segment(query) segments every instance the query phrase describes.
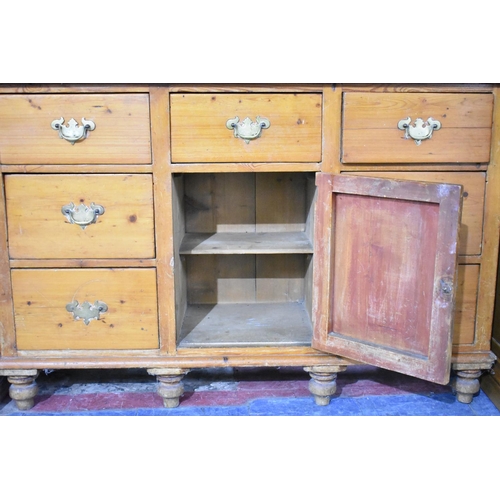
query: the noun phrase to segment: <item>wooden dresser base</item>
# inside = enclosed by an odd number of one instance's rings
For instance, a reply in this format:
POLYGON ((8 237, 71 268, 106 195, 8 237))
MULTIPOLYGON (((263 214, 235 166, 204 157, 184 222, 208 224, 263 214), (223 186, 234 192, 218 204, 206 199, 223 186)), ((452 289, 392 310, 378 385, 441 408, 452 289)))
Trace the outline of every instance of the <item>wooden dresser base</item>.
POLYGON ((10 396, 23 411, 34 406, 40 370, 141 368, 156 378, 165 407, 177 407, 184 390, 182 379, 190 370, 223 367, 302 367, 311 376, 309 388, 318 405, 328 405, 337 389, 337 377, 351 364, 368 364, 440 384, 448 383, 451 368, 457 374, 452 383, 459 402, 470 403, 480 387, 480 377, 497 359, 490 349, 498 257, 500 125, 498 85, 355 85, 329 84, 169 85, 0 86, 0 397, 10 383, 10 396))
MULTIPOLYGON (((229 366, 236 367, 240 366, 236 359, 222 358, 222 363, 213 363, 213 360, 205 360, 196 364, 192 360, 185 360, 185 366, 179 366, 174 363, 167 367, 147 368, 147 364, 141 365, 137 359, 131 360, 127 363, 122 360, 108 363, 107 368, 146 368, 148 374, 155 377, 158 383, 157 392, 163 399, 165 408, 174 408, 179 406, 179 401, 184 392, 183 378, 191 369, 221 366, 229 366)), ((337 389, 337 375, 346 370, 348 365, 356 364, 351 361, 332 356, 330 360, 331 364, 326 364, 326 360, 319 356, 316 360, 317 365, 304 366, 304 370, 310 375, 309 389, 314 398, 317 405, 323 406, 329 404, 337 389)), ((30 410, 34 405, 34 399, 38 391, 36 381, 41 369, 46 369, 42 363, 38 361, 36 369, 0 369, 0 376, 4 376, 10 385, 9 394, 19 410, 30 410)), ((459 402, 469 404, 480 389, 480 378, 484 370, 490 370, 494 362, 494 357, 492 354, 488 360, 474 363, 454 363, 452 367, 456 373, 455 379, 451 383, 452 388, 459 402)), ((246 360, 245 366, 302 366, 292 359, 276 363, 276 359, 266 362, 262 359, 246 360)), ((51 363, 51 369, 58 365, 58 369, 76 368, 74 359, 67 362, 51 363)), ((489 389, 488 395, 495 391, 500 385, 497 381, 487 376, 494 381, 486 382, 485 392, 489 389)), ((82 360, 79 369, 96 367, 95 363, 88 361, 82 360)), ((97 367, 105 368, 102 363, 97 367)), ((174 360, 179 363, 180 359, 174 360)))

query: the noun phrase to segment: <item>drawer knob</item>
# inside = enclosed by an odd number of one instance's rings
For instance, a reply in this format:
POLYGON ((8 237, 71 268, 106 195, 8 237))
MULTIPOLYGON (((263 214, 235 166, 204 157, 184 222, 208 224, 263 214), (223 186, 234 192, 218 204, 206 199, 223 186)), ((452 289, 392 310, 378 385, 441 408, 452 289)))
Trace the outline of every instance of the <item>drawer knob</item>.
POLYGON ((441 122, 430 117, 429 117, 425 123, 421 118, 417 118, 414 125, 411 125, 411 117, 406 117, 408 118, 398 121, 398 129, 405 131, 405 139, 411 139, 415 140, 416 145, 420 145, 422 141, 431 138, 434 130, 439 130, 441 127, 441 122))
POLYGON ((76 206, 72 201, 71 203, 62 207, 61 212, 71 224, 77 224, 84 230, 87 226, 96 222, 98 216, 104 214, 105 210, 103 206, 92 202, 89 207, 83 204, 76 206))
POLYGON ((237 115, 235 118, 227 120, 226 127, 234 130, 234 137, 243 139, 248 144, 252 140, 260 137, 262 130, 270 127, 270 122, 268 119, 257 116, 255 122, 252 122, 250 118, 246 117, 241 123, 237 115))
POLYGON ((72 313, 75 320, 82 319, 85 325, 87 325, 93 320, 100 320, 100 313, 106 312, 108 309, 107 303, 97 300, 92 304, 86 301, 84 303, 80 304, 75 300, 70 303, 66 305, 66 310, 71 313, 72 313))
POLYGON ((451 278, 445 277, 440 279, 439 284, 439 288, 440 292, 445 299, 449 300, 453 291, 454 285, 453 281, 451 278))
POLYGON ((94 130, 96 126, 93 121, 82 118, 82 125, 79 125, 72 117, 69 121, 67 125, 63 125, 65 120, 62 116, 60 119, 53 120, 51 124, 52 129, 59 131, 59 137, 68 141, 73 145, 78 141, 86 139, 89 131, 94 130))

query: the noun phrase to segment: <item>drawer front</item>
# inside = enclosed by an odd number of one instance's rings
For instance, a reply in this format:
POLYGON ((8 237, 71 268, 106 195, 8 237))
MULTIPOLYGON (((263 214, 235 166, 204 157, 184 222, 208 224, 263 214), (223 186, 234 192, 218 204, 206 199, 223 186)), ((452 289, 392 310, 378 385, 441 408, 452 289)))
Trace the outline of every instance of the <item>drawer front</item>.
POLYGON ((455 310, 453 344, 473 344, 475 340, 476 307, 479 282, 479 274, 480 266, 476 264, 458 265, 458 285, 457 289, 455 310))
POLYGON ((171 94, 171 145, 172 163, 207 162, 321 162, 321 129, 322 101, 321 94, 312 93, 284 94, 171 94), (228 127, 227 121, 237 119, 240 126, 228 127), (258 118, 268 120, 257 125, 258 118), (260 128, 260 135, 252 140, 253 135, 258 133, 260 128), (246 128, 243 122, 249 119, 246 128))
POLYGON ((492 94, 472 94, 364 93, 348 92, 343 95, 343 119, 342 162, 347 163, 410 163, 473 162, 484 163, 489 161, 492 123, 493 98, 492 94), (412 137, 425 137, 429 132, 429 127, 424 126, 430 117, 440 123, 440 129, 433 128, 430 138, 422 139, 419 146, 412 137), (411 118, 410 128, 398 129, 399 121, 411 118), (417 123, 417 119, 423 120, 424 124, 417 123), (408 138, 404 138, 408 131, 408 138))
POLYGON ((0 95, 0 159, 2 164, 144 164, 151 163, 151 149, 149 107, 149 94, 66 94, 60 95, 40 94, 18 95, 0 95), (82 132, 83 119, 93 122, 95 128, 86 131, 86 136, 72 144, 69 140, 60 137, 59 130, 52 128, 52 122, 64 117, 64 122, 61 127, 66 137, 79 137, 82 132), (68 127, 70 120, 75 120, 76 124, 73 130, 68 127))
POLYGON ((5 183, 10 259, 135 258, 151 258, 155 257, 153 210, 152 177, 148 174, 131 175, 5 175, 5 183))
POLYGON ((479 255, 482 251, 483 220, 486 182, 486 176, 484 172, 401 172, 369 172, 357 173, 349 172, 349 175, 356 175, 417 181, 456 184, 463 185, 463 202, 460 232, 459 255, 479 255))
POLYGON ((159 345, 156 297, 156 274, 154 269, 60 270, 12 270, 12 282, 15 317, 17 348, 21 350, 98 349, 156 349, 159 345))

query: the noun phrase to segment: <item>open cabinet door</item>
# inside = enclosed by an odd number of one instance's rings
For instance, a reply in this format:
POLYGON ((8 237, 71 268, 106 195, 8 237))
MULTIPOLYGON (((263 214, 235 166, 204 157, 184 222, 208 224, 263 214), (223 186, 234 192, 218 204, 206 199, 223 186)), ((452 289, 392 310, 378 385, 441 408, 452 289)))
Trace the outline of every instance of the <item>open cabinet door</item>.
POLYGON ((319 173, 316 181, 318 188, 315 229, 314 294, 313 318, 314 330, 312 346, 319 350, 442 384, 449 383, 457 267, 458 236, 461 213, 462 187, 457 185, 415 182, 319 173))

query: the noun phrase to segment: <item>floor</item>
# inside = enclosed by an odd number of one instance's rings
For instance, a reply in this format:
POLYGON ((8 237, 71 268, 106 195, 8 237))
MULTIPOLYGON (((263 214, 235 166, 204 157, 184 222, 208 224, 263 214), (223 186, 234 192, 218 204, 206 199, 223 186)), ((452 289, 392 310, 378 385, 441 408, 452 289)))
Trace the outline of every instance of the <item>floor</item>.
POLYGON ((156 381, 143 370, 64 370, 41 372, 37 380, 39 392, 35 400, 35 405, 30 411, 19 411, 8 397, 0 404, 0 416, 58 416, 233 416, 335 416, 500 416, 500 412, 482 391, 475 396, 471 404, 464 404, 457 402, 450 386, 443 386, 369 366, 351 366, 346 372, 339 374, 336 395, 328 406, 317 406, 308 389, 309 375, 300 368, 233 368, 193 370, 184 379, 185 391, 179 407, 172 409, 163 408, 162 399, 156 394, 156 381))

